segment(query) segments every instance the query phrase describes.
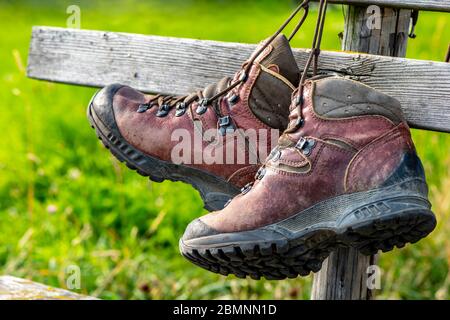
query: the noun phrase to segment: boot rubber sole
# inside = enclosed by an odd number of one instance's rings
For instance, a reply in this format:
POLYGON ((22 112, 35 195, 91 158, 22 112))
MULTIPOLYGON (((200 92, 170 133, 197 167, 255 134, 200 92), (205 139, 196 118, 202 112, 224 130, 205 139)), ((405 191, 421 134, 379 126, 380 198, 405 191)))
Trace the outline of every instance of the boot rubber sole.
POLYGON ((87 111, 87 116, 91 126, 102 143, 120 162, 125 163, 128 168, 135 171, 139 174, 146 177, 155 182, 162 182, 166 180, 184 182, 192 185, 199 193, 203 201, 205 210, 214 211, 223 209, 225 203, 239 193, 239 189, 220 177, 214 175, 202 170, 161 160, 147 155, 130 145, 121 135, 117 129, 112 129, 103 123, 96 113, 92 105, 95 95, 89 104, 87 111))
POLYGON ((417 179, 399 183, 393 186, 358 193, 342 195, 319 203, 283 221, 251 231, 218 234, 189 240, 181 239, 179 245, 182 255, 195 264, 210 271, 224 275, 233 274, 241 278, 248 276, 254 279, 264 278, 271 280, 278 280, 308 275, 311 271, 316 272, 320 270, 322 263, 330 253, 340 247, 351 247, 359 249, 365 255, 375 254, 380 250, 387 252, 396 247, 401 248, 407 243, 414 243, 425 237, 435 229, 436 221, 429 202, 423 192, 426 183, 417 179))

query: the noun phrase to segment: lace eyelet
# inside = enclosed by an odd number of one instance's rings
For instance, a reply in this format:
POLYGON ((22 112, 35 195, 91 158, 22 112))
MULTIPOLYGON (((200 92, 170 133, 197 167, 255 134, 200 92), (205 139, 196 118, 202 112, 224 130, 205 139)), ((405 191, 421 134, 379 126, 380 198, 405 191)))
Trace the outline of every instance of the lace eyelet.
POLYGON ((275 162, 279 160, 282 154, 280 150, 276 147, 270 153, 267 159, 267 161, 271 161, 275 162))
POLYGON ((234 105, 239 101, 240 97, 240 96, 236 94, 233 94, 227 98, 227 101, 230 106, 233 106, 234 105))
POLYGON ((140 104, 137 111, 135 112, 140 113, 144 113, 152 107, 148 104, 140 104))
POLYGON ((241 190, 242 195, 244 195, 248 193, 252 188, 252 183, 248 183, 248 184, 244 186, 241 190))
POLYGON ((179 117, 185 114, 185 113, 187 109, 187 107, 186 103, 182 102, 177 104, 175 116, 178 117, 179 117))
POLYGON ((297 143, 295 147, 299 150, 306 156, 310 155, 312 152, 312 150, 316 144, 316 141, 312 139, 307 139, 303 137, 301 137, 297 143))
POLYGON ((248 77, 247 73, 243 70, 239 76, 239 81, 244 82, 246 82, 248 78, 248 77))
POLYGON ((219 118, 218 122, 219 128, 219 133, 223 136, 224 136, 228 133, 233 133, 235 129, 230 116, 225 116, 220 118, 219 118))
POLYGON ((263 179, 266 173, 266 169, 265 167, 261 167, 257 172, 255 178, 256 180, 260 180, 263 179))
POLYGON ((164 105, 161 105, 156 114, 157 117, 164 117, 168 115, 170 108, 171 107, 167 104, 162 104, 164 105))
POLYGON ((301 137, 297 143, 296 146, 297 149, 302 150, 307 146, 308 142, 304 137, 301 137))
POLYGON ((202 115, 203 114, 207 111, 207 106, 209 102, 209 100, 205 98, 204 98, 199 101, 198 106, 196 110, 196 112, 198 115, 202 115))
POLYGON ((304 122, 305 122, 303 118, 298 118, 295 124, 295 130, 293 131, 300 129, 298 128, 302 128, 304 124, 304 122))

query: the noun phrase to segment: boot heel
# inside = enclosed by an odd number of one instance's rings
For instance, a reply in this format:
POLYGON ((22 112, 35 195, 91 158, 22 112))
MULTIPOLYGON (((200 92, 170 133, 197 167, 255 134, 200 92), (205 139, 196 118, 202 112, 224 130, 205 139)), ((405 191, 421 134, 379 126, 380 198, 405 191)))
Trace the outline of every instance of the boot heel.
POLYGON ((418 193, 417 194, 399 195, 386 194, 378 200, 358 207, 345 217, 339 224, 341 229, 340 236, 340 241, 349 246, 359 249, 362 254, 369 255, 374 254, 381 250, 384 252, 390 251, 395 247, 402 248, 407 243, 414 243, 425 237, 434 230, 436 223, 435 215, 430 209, 430 205, 427 199, 418 193))

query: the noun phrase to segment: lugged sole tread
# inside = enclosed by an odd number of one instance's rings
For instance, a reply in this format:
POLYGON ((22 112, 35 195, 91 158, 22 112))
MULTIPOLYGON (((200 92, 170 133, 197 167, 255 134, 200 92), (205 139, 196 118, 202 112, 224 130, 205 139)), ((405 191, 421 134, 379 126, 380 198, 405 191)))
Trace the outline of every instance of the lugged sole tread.
MULTIPOLYGON (((131 170, 136 172, 143 177, 147 177, 152 181, 159 183, 167 180, 175 182, 179 181, 191 184, 199 193, 204 204, 204 208, 209 211, 213 211, 222 209, 227 200, 222 201, 222 203, 210 203, 207 198, 207 193, 205 194, 204 190, 208 190, 207 186, 201 186, 192 179, 189 179, 189 177, 171 173, 165 166, 162 161, 155 158, 152 161, 157 164, 151 167, 151 170, 147 171, 139 170, 139 164, 145 162, 144 157, 138 154, 125 143, 111 133, 104 134, 98 126, 92 116, 92 106, 90 102, 88 109, 88 119, 98 138, 106 149, 107 148, 116 159, 127 166, 131 170)), ((228 197, 231 198, 238 193, 238 189, 236 187, 236 192, 228 194, 228 197)), ((227 189, 224 185, 224 190, 227 189)))
POLYGON ((319 271, 323 262, 331 252, 342 246, 349 246, 357 248, 365 255, 375 254, 379 251, 388 252, 396 248, 402 248, 408 243, 414 243, 427 236, 435 228, 436 222, 433 213, 416 210, 397 216, 388 217, 382 220, 375 219, 354 228, 350 227, 339 234, 330 230, 315 230, 301 238, 286 240, 281 247, 279 242, 268 243, 262 248, 260 244, 246 244, 198 250, 184 244, 181 239, 180 244, 180 250, 183 256, 194 263, 208 270, 225 275, 233 274, 241 278, 249 276, 253 279, 259 279, 263 277, 269 280, 279 280, 301 276, 306 276, 313 272, 319 271))

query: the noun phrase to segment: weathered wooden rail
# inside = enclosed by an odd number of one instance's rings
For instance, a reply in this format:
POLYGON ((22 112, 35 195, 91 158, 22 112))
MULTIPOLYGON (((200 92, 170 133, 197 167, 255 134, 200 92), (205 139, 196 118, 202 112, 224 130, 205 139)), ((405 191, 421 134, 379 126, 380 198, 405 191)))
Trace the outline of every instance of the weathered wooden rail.
POLYGON ((429 11, 450 12, 450 6, 449 1, 445 0, 405 0, 407 1, 399 0, 328 0, 329 3, 365 6, 372 5, 377 5, 381 7, 389 7, 401 9, 412 9, 425 11, 429 11))
POLYGON ((94 300, 95 298, 74 293, 70 291, 56 288, 34 282, 31 281, 10 276, 0 276, 0 300, 94 300))
MULTIPOLYGON (((143 91, 173 94, 184 94, 218 80, 226 75, 232 76, 254 49, 255 45, 140 35, 132 34, 44 27, 33 27, 27 71, 30 78, 87 86, 100 87, 117 82, 130 85, 143 91)), ((450 12, 450 0, 328 0, 332 3, 349 4, 343 45, 343 49, 361 52, 369 52, 377 55, 343 52, 323 52, 319 64, 319 72, 328 73, 333 72, 362 82, 398 99, 401 103, 408 121, 412 127, 450 133, 450 63, 399 58, 405 55, 410 22, 409 15, 412 9, 450 12), (367 18, 366 7, 372 4, 381 6, 383 23, 380 30, 368 30, 365 23, 367 18)), ((376 264, 377 256, 365 257, 353 249, 339 249, 326 260, 321 271, 315 276, 312 299, 370 299, 373 295, 366 285, 368 265, 376 264)), ((301 70, 308 56, 308 50, 295 49, 294 54, 301 70)))
MULTIPOLYGON (((227 75, 231 76, 241 67, 241 63, 253 52, 255 45, 235 43, 174 38, 109 32, 65 29, 49 27, 33 27, 32 36, 28 61, 28 76, 37 79, 88 86, 98 87, 117 82, 130 85, 143 91, 176 94, 183 94, 205 86, 227 75)), ((450 119, 450 65, 443 62, 403 59, 354 53, 334 52, 324 51, 320 58, 319 72, 334 72, 365 83, 398 99, 403 107, 408 121, 413 127, 448 132, 450 119), (434 90, 423 90, 427 87, 434 90)), ((305 64, 309 50, 295 49, 294 53, 300 67, 305 64)))

